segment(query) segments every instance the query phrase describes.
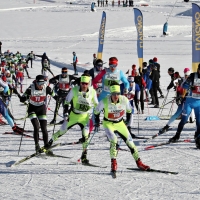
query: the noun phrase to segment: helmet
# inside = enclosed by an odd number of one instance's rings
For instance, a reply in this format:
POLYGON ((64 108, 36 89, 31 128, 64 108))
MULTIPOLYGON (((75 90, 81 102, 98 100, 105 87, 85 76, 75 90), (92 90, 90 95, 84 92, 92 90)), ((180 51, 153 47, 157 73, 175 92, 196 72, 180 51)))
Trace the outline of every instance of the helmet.
POLYGON ((77 53, 73 52, 74 55, 77 55, 75 54, 77 53))
POLYGON ((103 66, 103 61, 101 59, 97 59, 95 62, 95 66, 103 66))
POLYGON ((132 66, 132 69, 135 69, 136 67, 136 65, 134 63, 132 66))
POLYGON ((42 75, 37 75, 36 77, 36 81, 39 82, 44 82, 45 80, 44 81, 44 76, 42 75))
POLYGON ((170 72, 174 73, 174 68, 170 67, 168 70, 168 72, 170 72))
POLYGON ((154 57, 153 60, 155 62, 159 61, 158 60, 157 57, 154 57))
POLYGON ((94 52, 93 57, 96 57, 96 54, 94 52))
POLYGON ((113 57, 109 58, 109 65, 118 65, 118 59, 116 57, 113 57))
POLYGON ((46 55, 46 52, 44 52, 43 55, 46 55))

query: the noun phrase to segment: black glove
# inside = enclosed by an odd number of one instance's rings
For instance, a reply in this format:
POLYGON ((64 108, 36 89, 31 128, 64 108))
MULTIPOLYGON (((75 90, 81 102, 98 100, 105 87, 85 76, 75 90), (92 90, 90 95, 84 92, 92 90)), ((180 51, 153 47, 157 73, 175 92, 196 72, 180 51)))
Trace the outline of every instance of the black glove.
POLYGON ((24 129, 19 127, 15 125, 15 126, 12 127, 12 129, 15 133, 16 132, 20 134, 23 134, 24 130, 24 129))
POLYGON ((94 124, 95 128, 94 131, 97 132, 99 132, 100 126, 100 117, 99 119, 100 115, 99 113, 98 115, 94 115, 95 117, 95 126, 94 124))
POLYGON ((126 123, 125 123, 127 126, 131 118, 131 113, 126 113, 126 123))
POLYGON ((183 100, 183 97, 177 97, 176 100, 177 105, 178 105, 182 104, 183 100))

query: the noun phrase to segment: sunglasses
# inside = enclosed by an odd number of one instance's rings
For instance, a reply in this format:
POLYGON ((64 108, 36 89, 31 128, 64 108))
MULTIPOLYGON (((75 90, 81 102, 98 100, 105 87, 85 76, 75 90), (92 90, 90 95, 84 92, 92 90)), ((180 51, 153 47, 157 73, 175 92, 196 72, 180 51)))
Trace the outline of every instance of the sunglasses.
POLYGON ((97 65, 97 67, 103 67, 103 65, 99 64, 101 65, 97 65))
POLYGON ((82 85, 87 85, 89 84, 85 82, 81 82, 82 85))
POLYGON ((110 94, 113 94, 111 95, 117 96, 115 95, 120 95, 120 93, 115 92, 110 94))
POLYGON ((129 83, 133 83, 135 81, 128 81, 129 83))
POLYGON ((118 66, 115 64, 109 64, 109 67, 116 68, 118 66))
POLYGON ((62 74, 67 74, 67 71, 63 71, 62 74))
POLYGON ((39 84, 40 86, 45 84, 45 82, 37 82, 38 86, 39 84))

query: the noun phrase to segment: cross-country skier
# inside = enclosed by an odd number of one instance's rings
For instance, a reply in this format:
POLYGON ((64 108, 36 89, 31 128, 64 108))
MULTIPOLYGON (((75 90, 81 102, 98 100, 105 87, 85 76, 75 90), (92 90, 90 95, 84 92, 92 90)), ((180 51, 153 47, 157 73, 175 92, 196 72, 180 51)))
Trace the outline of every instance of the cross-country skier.
POLYGON ((197 70, 197 72, 191 73, 189 77, 187 79, 183 84, 183 88, 187 90, 185 91, 188 91, 188 95, 186 96, 186 100, 184 105, 182 115, 181 122, 179 123, 177 131, 174 137, 169 140, 171 142, 175 142, 179 140, 181 132, 183 129, 184 125, 185 125, 192 110, 193 108, 194 110, 194 111, 196 119, 196 130, 195 135, 196 147, 199 148, 200 148, 200 114, 199 116, 200 110, 200 65, 199 63, 197 70))
MULTIPOLYGON (((28 116, 30 119, 34 129, 34 133, 35 149, 37 154, 39 154, 40 147, 39 142, 39 128, 41 128, 43 136, 44 145, 47 145, 48 143, 47 123, 47 119, 46 112, 47 111, 45 103, 48 94, 54 97, 55 95, 52 89, 48 86, 47 87, 45 83, 44 76, 42 75, 37 75, 35 81, 26 89, 25 93, 21 96, 15 88, 14 90, 14 94, 15 92, 18 96, 20 100, 20 102, 24 102, 28 100, 29 102, 27 106, 28 106, 28 116)), ((44 152, 47 154, 52 155, 52 151, 48 150, 50 151, 44 152)))
MULTIPOLYGON (((46 60, 47 60, 48 66, 50 65, 50 61, 47 55, 46 55, 46 52, 43 53, 43 55, 34 55, 38 57, 41 57, 42 59, 41 59, 42 71, 41 71, 41 74, 43 74, 43 69, 45 67, 44 65, 46 65, 46 60), (45 62, 44 61, 45 61, 45 62)), ((47 67, 47 66, 46 67, 47 67)))
MULTIPOLYGON (((53 135, 51 140, 49 142, 49 146, 51 146, 54 141, 55 141, 64 134, 71 128, 76 125, 79 125, 81 129, 82 133, 82 139, 83 145, 82 143, 83 150, 81 158, 82 163, 87 163, 89 162, 87 158, 87 152, 89 133, 90 119, 90 115, 93 109, 98 103, 96 92, 93 88, 89 86, 89 85, 91 78, 88 74, 82 74, 80 82, 80 86, 75 86, 75 87, 71 89, 66 98, 66 102, 69 106, 70 102, 72 102, 72 107, 69 116, 68 122, 65 120, 59 131, 58 131, 53 135)), ((64 111, 68 112, 68 108, 64 111)))
POLYGON ((22 134, 24 130, 22 129, 24 128, 21 128, 15 125, 14 120, 13 122, 13 118, 8 108, 7 107, 7 106, 4 101, 5 100, 5 96, 6 96, 10 95, 8 94, 9 92, 9 88, 7 84, 1 79, 0 80, 0 115, 1 113, 6 120, 7 120, 8 124, 12 127, 13 131, 18 133, 21 134, 22 134))
POLYGON ((35 54, 33 52, 32 50, 30 53, 29 52, 26 58, 27 65, 30 60, 31 63, 31 69, 32 67, 33 59, 35 59, 35 54))
POLYGON ((68 105, 64 104, 65 103, 65 99, 71 88, 70 85, 71 81, 76 79, 77 78, 72 75, 69 75, 68 73, 68 69, 65 67, 63 67, 60 74, 50 79, 49 82, 50 84, 54 84, 55 86, 55 90, 57 98, 56 103, 56 105, 54 113, 54 117, 50 123, 51 124, 57 123, 56 122, 56 116, 58 112, 61 102, 63 106, 63 113, 66 115, 68 115, 68 113, 69 112, 65 111, 67 106, 68 109, 68 105))
MULTIPOLYGON (((165 132, 170 128, 170 124, 172 124, 181 114, 183 109, 184 101, 185 103, 185 98, 183 99, 182 97, 184 93, 184 88, 183 90, 182 84, 183 80, 180 78, 178 78, 174 80, 176 88, 176 103, 178 106, 177 110, 174 114, 172 117, 171 115, 171 117, 166 125, 167 126, 165 126, 161 129, 159 131, 161 134, 165 132)), ((190 71, 187 71, 184 73, 185 77, 185 81, 190 74, 190 71)))
MULTIPOLYGON (((95 63, 93 68, 88 71, 88 72, 92 78, 93 80, 103 69, 103 61, 101 59, 97 59, 95 63)), ((96 93, 97 91, 97 97, 99 96, 102 91, 102 80, 101 78, 97 84, 96 93)))
POLYGON ((124 94, 126 94, 128 93, 129 83, 127 80, 127 79, 124 74, 121 70, 117 69, 118 64, 118 60, 116 57, 113 57, 109 58, 109 68, 106 68, 101 71, 101 73, 100 73, 93 79, 92 83, 95 89, 98 87, 98 84, 101 79, 102 81, 102 91, 98 97, 99 101, 101 100, 109 94, 110 94, 110 86, 113 81, 117 81, 118 83, 121 81, 123 82, 125 87, 124 92, 124 94))
POLYGON ((138 167, 139 168, 143 170, 148 170, 150 167, 142 163, 141 159, 139 157, 138 151, 131 137, 126 125, 123 120, 124 115, 126 114, 126 123, 129 124, 132 110, 132 108, 130 104, 128 99, 124 96, 120 94, 120 87, 119 83, 115 82, 111 82, 113 83, 110 86, 110 94, 100 101, 98 105, 95 109, 95 128, 97 131, 100 125, 100 121, 99 116, 101 111, 104 110, 103 126, 106 134, 110 142, 110 149, 111 167, 111 171, 115 173, 116 173, 117 169, 117 159, 116 161, 117 153, 117 134, 122 138, 129 148, 133 157, 135 160, 138 167))

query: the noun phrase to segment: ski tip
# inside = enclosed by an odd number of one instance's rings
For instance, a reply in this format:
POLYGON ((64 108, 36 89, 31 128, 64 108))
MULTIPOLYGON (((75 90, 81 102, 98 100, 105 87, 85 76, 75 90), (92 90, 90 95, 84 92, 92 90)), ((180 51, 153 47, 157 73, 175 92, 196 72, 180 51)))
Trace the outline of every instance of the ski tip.
POLYGON ((77 162, 80 163, 81 161, 81 159, 78 159, 77 162))
POLYGON ((145 148, 145 150, 149 150, 155 148, 154 146, 149 146, 145 148))
POLYGON ((6 162, 6 167, 11 167, 17 162, 15 161, 11 161, 7 163, 6 162))

